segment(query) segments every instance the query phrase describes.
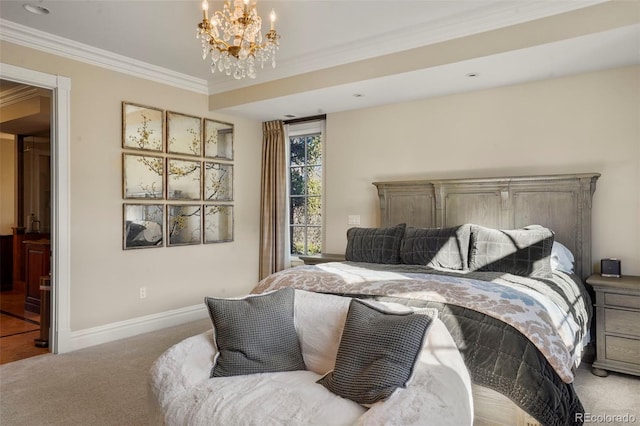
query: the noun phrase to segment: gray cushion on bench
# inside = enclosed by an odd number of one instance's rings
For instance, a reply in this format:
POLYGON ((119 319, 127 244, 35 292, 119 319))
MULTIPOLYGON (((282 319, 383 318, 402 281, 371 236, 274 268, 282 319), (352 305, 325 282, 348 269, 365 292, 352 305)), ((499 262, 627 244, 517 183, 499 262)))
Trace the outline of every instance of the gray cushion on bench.
POLYGON ((421 350, 426 333, 432 321, 433 310, 404 313, 388 312, 353 298, 350 305, 337 354, 334 370, 317 381, 335 394, 362 404, 371 404, 389 397, 398 387, 404 387, 412 374, 416 359, 421 350))
POLYGON ((295 293, 293 288, 284 288, 273 292, 250 296, 240 299, 227 299, 206 297, 205 301, 214 327, 214 342, 219 349, 211 373, 211 377, 219 377, 268 372, 299 370, 306 370, 294 324, 294 301, 295 293))

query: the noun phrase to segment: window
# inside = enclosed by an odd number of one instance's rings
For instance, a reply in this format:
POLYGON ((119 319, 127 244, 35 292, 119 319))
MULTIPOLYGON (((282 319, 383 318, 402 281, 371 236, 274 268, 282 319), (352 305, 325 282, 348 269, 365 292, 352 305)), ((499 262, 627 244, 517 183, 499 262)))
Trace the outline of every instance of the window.
POLYGON ((289 150, 289 209, 290 247, 292 255, 309 255, 322 253, 322 193, 323 171, 322 163, 323 155, 323 122, 316 121, 292 125, 288 126, 289 150))

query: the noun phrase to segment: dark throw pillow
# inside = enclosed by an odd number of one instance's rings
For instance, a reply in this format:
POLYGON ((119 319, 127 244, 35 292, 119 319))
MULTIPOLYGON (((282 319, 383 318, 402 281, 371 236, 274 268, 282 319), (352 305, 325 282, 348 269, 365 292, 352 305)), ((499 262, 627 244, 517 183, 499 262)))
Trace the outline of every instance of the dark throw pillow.
POLYGON ((417 358, 421 350, 426 333, 432 321, 432 317, 425 312, 420 311, 404 313, 388 312, 369 305, 359 300, 353 299, 350 305, 338 350, 334 370, 317 381, 333 393, 361 404, 371 404, 389 397, 398 387, 404 387, 411 376, 417 358))
POLYGON ((345 260, 349 261, 385 264, 396 264, 400 263, 400 246, 405 230, 406 224, 400 224, 392 227, 370 228, 351 228, 347 230, 347 245, 345 253, 345 260))
POLYGON ((257 373, 298 370, 306 370, 298 338, 294 325, 294 302, 295 292, 293 288, 284 288, 279 290, 261 295, 254 295, 239 299, 226 299, 206 297, 205 301, 214 327, 214 342, 219 350, 209 377, 222 377, 257 373))
POLYGON ((459 270, 468 270, 468 255, 471 224, 460 225, 460 226, 445 228, 421 228, 407 227, 402 242, 400 252, 402 263, 407 264, 424 265, 459 270))
POLYGON ((555 234, 550 230, 539 226, 531 226, 523 229, 511 230, 500 230, 487 228, 477 225, 472 225, 469 264, 471 270, 502 272, 523 276, 541 278, 551 277, 552 273, 550 263, 550 258, 555 234))

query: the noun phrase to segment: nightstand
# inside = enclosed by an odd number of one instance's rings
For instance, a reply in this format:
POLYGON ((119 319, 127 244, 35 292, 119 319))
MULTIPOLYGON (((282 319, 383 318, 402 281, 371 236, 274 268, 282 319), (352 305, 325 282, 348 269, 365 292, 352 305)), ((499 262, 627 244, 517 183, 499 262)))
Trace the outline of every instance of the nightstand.
POLYGON ((318 255, 302 256, 297 257, 302 260, 306 265, 313 265, 330 262, 340 262, 345 260, 345 256, 342 254, 337 254, 323 253, 318 255))
POLYGON ((592 373, 605 378, 610 370, 629 374, 640 375, 640 276, 625 276, 617 278, 592 275, 585 281, 594 288, 596 296, 596 359, 593 364, 592 373))

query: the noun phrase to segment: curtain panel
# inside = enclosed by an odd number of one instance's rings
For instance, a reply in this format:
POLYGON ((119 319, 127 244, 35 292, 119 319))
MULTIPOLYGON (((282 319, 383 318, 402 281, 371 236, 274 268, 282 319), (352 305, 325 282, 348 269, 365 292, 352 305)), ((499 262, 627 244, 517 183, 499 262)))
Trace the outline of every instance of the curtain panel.
POLYGON ((284 269, 287 256, 286 249, 288 241, 287 194, 287 159, 286 155, 287 149, 283 122, 278 120, 263 122, 263 138, 261 184, 261 198, 260 207, 261 211, 260 232, 259 276, 261 280, 270 274, 284 269))

